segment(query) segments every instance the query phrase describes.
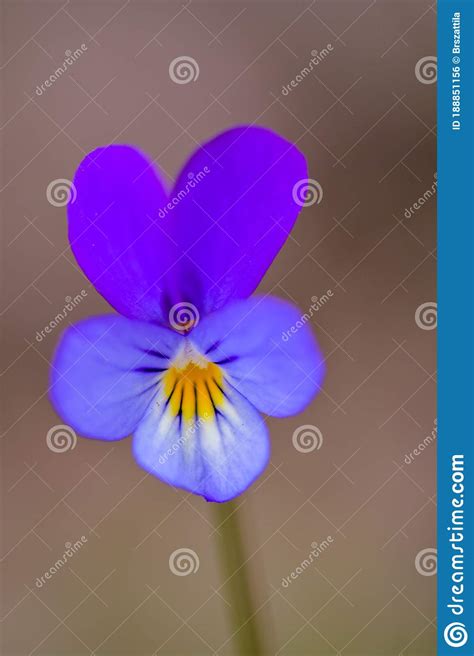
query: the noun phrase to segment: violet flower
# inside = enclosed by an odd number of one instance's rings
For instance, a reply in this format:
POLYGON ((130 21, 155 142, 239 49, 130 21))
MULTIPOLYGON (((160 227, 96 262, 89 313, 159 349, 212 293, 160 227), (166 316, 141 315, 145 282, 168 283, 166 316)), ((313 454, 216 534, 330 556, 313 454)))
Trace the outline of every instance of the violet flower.
POLYGON ((296 147, 265 128, 243 126, 224 132, 197 150, 184 166, 170 195, 166 192, 151 162, 133 146, 113 145, 94 150, 82 162, 73 181, 78 195, 68 208, 70 242, 77 261, 95 288, 118 313, 87 319, 65 330, 52 363, 51 399, 60 416, 83 436, 114 441, 133 434, 133 453, 139 465, 163 481, 216 502, 224 502, 242 493, 262 472, 268 463, 270 450, 268 431, 260 413, 282 417, 300 412, 318 391, 324 374, 324 361, 307 324, 284 342, 280 335, 302 317, 293 305, 273 297, 250 297, 291 231, 302 205, 294 199, 293 186, 308 176, 305 159, 296 147))

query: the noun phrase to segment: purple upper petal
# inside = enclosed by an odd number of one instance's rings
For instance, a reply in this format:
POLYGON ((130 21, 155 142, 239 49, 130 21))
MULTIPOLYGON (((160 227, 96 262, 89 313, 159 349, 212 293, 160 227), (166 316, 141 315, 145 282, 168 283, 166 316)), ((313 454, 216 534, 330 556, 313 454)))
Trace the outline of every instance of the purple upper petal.
POLYGON ((184 167, 172 192, 172 198, 179 198, 174 209, 173 235, 184 253, 181 269, 181 279, 185 300, 192 302, 206 314, 233 298, 246 298, 253 292, 290 233, 301 207, 293 199, 293 187, 298 181, 307 177, 306 159, 295 146, 268 129, 243 126, 224 132, 197 150, 184 167), (186 279, 194 281, 192 288, 186 289, 186 279))
POLYGON ((239 127, 223 133, 198 149, 184 167, 169 198, 163 188, 152 165, 137 149, 127 146, 109 146, 95 150, 82 161, 74 180, 78 197, 68 206, 69 234, 72 249, 82 269, 96 288, 118 312, 128 317, 168 324, 170 308, 178 303, 193 303, 201 314, 207 314, 234 298, 245 298, 253 292, 289 234, 301 208, 293 199, 293 186, 307 175, 305 159, 297 148, 268 129, 256 127, 239 127))
POLYGON ((153 168, 145 157, 136 149, 126 146, 108 146, 91 152, 82 162, 74 179, 78 198, 68 206, 69 234, 72 249, 78 262, 91 282, 116 310, 127 317, 167 322, 167 308, 172 299, 165 302, 172 291, 172 271, 179 260, 179 252, 169 233, 168 222, 158 218, 159 209, 167 203, 167 196, 153 168))

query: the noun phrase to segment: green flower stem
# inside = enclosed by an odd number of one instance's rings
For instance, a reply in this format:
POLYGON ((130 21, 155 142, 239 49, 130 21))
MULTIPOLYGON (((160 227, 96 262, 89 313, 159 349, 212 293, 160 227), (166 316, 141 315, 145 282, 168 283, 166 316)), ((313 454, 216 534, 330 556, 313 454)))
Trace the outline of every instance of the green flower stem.
POLYGON ((256 617, 256 612, 253 607, 249 576, 249 572, 246 566, 246 561, 238 514, 238 506, 233 501, 225 503, 218 503, 212 504, 215 513, 216 531, 218 549, 224 580, 224 589, 231 604, 230 614, 232 618, 233 638, 238 648, 238 656, 264 656, 264 651, 261 636, 259 632, 256 617))

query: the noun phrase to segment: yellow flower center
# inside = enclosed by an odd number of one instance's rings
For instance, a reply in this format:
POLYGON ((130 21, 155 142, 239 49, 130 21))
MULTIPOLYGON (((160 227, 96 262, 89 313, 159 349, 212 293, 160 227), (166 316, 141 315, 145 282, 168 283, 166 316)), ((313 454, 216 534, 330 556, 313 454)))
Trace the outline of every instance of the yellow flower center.
POLYGON ((224 402, 224 376, 221 368, 196 351, 190 342, 186 340, 185 346, 175 359, 170 367, 163 376, 163 389, 167 405, 174 416, 180 415, 185 422, 199 419, 213 419, 218 409, 224 402))

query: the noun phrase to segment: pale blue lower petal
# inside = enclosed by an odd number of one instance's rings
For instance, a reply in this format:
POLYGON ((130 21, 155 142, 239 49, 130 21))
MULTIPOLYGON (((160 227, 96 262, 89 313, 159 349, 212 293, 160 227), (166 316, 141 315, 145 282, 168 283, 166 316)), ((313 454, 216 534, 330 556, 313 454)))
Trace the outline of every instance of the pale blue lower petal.
POLYGON ((270 451, 267 429, 257 410, 237 391, 226 384, 225 389, 226 397, 216 416, 204 418, 198 416, 191 422, 186 422, 174 415, 161 399, 151 405, 146 415, 135 432, 133 440, 133 453, 139 465, 168 484, 187 490, 192 493, 201 495, 209 501, 225 502, 241 494, 261 473, 268 463, 270 451))

